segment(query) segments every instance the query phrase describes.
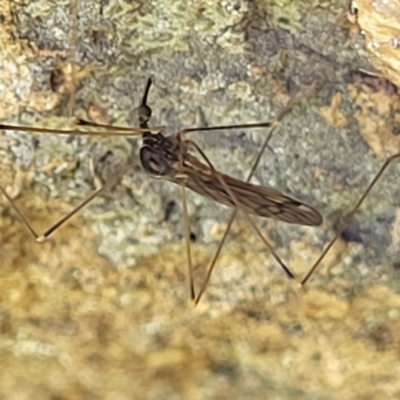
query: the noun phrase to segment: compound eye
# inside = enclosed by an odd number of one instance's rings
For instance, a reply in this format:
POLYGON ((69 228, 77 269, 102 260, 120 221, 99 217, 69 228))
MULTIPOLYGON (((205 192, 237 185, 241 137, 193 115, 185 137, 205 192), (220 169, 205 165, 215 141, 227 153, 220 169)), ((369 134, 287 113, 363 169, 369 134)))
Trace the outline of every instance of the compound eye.
POLYGON ((159 167, 160 167, 155 158, 151 157, 148 161, 148 165, 149 169, 153 171, 153 173, 158 174, 156 175, 161 175, 161 171, 159 167))
POLYGON ((162 159, 155 153, 145 147, 140 150, 140 156, 141 162, 143 167, 149 174, 159 176, 165 175, 167 170, 165 163, 163 163, 162 159))

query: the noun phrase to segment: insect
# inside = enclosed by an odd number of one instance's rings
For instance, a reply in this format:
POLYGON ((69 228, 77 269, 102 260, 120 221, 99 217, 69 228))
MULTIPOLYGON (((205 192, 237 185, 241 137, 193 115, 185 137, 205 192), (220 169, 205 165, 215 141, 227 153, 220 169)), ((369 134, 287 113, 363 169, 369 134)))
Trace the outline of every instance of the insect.
MULTIPOLYGON (((293 279, 294 275, 284 264, 252 220, 249 215, 272 218, 289 223, 302 225, 315 226, 322 224, 322 217, 315 209, 276 190, 239 180, 216 170, 199 146, 193 141, 185 138, 188 133, 198 131, 213 131, 222 129, 275 127, 279 120, 262 123, 193 128, 186 129, 166 137, 162 132, 164 127, 149 127, 148 122, 153 112, 147 103, 148 94, 153 81, 150 77, 147 83, 141 103, 137 110, 139 129, 121 128, 92 123, 81 119, 76 121, 77 130, 45 130, 38 128, 26 128, 9 125, 0 125, 0 129, 34 132, 38 131, 59 134, 70 134, 74 133, 105 136, 117 133, 132 136, 141 136, 143 141, 140 151, 140 159, 143 169, 154 178, 167 180, 181 186, 183 190, 185 231, 190 281, 190 296, 192 300, 199 301, 200 297, 195 295, 189 243, 188 237, 190 233, 187 213, 185 187, 224 205, 238 209, 244 214, 250 225, 268 248, 289 278, 293 279), (103 130, 96 132, 87 132, 80 130, 78 126, 91 126, 103 130), (192 154, 192 148, 197 150, 203 161, 192 154)), ((73 216, 101 193, 116 184, 132 165, 128 165, 110 181, 93 193, 61 219, 56 222, 41 234, 37 233, 2 187, 0 189, 12 206, 25 226, 31 233, 37 242, 42 242, 58 229, 73 216)), ((277 119, 282 119, 289 109, 288 107, 277 119)), ((205 284, 201 291, 200 296, 205 289, 205 284)))

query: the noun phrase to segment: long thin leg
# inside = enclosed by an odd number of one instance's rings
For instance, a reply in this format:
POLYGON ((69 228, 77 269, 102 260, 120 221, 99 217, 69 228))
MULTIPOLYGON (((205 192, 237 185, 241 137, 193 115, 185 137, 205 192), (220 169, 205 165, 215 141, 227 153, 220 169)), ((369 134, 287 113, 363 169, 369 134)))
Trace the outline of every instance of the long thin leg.
MULTIPOLYGON (((81 119, 76 119, 75 123, 79 126, 88 126, 100 128, 104 129, 112 132, 102 133, 105 136, 114 136, 118 135, 127 136, 140 136, 141 134, 149 132, 154 133, 165 133, 166 129, 166 126, 157 126, 145 128, 122 127, 113 125, 101 124, 81 119)), ((90 131, 88 133, 92 134, 90 131)))
MULTIPOLYGON (((195 142, 191 141, 187 141, 187 143, 195 147, 196 149, 209 166, 219 181, 231 198, 235 204, 236 208, 241 211, 242 207, 240 203, 234 194, 218 171, 214 168, 212 164, 205 154, 201 149, 195 142)), ((252 228, 255 232, 260 238, 272 254, 275 259, 279 264, 289 278, 294 279, 294 275, 292 273, 283 262, 277 254, 273 248, 273 247, 262 234, 258 227, 256 226, 254 222, 247 213, 243 211, 244 216, 252 228)))
POLYGON ((32 226, 20 211, 19 209, 11 198, 7 193, 5 189, 0 185, 0 190, 9 202, 14 210, 17 214, 23 224, 36 240, 37 240, 39 236, 33 228, 32 226))
MULTIPOLYGON (((15 125, 4 124, 0 124, 0 130, 11 130, 24 132, 37 133, 45 133, 67 135, 95 136, 102 136, 106 137, 115 136, 127 136, 140 137, 144 132, 154 131, 159 132, 166 128, 163 126, 148 128, 130 128, 114 127, 105 125, 97 124, 98 127, 107 129, 111 130, 112 127, 113 131, 84 131, 77 129, 68 129, 64 130, 60 129, 40 128, 32 127, 27 127, 15 125)), ((96 126, 96 124, 92 123, 85 123, 85 125, 91 125, 96 126)))
POLYGON ((5 196, 10 203, 12 207, 15 211, 23 224, 32 235, 37 242, 42 242, 46 240, 49 236, 57 230, 81 210, 96 198, 101 193, 108 189, 118 182, 122 177, 133 165, 128 165, 120 171, 115 177, 95 191, 74 208, 67 214, 61 218, 48 228, 41 234, 38 234, 34 229, 30 223, 23 215, 15 203, 9 196, 6 192, 4 188, 0 185, 0 190, 5 196))
POLYGON ((236 129, 242 129, 259 128, 272 127, 276 124, 276 120, 272 121, 269 121, 261 123, 242 124, 222 125, 218 126, 202 127, 186 128, 179 132, 179 134, 186 134, 192 132, 210 131, 236 129))
MULTIPOLYGON (((195 298, 194 282, 192 260, 191 256, 190 237, 190 222, 188 214, 187 205, 186 188, 182 185, 183 216, 183 222, 184 238, 186 246, 187 260, 188 265, 189 285, 189 291, 190 299, 193 301, 195 298)), ((138 121, 141 128, 148 129, 148 132, 151 130, 148 127, 148 122, 151 116, 152 112, 151 108, 147 105, 147 101, 148 95, 152 84, 152 80, 150 77, 147 81, 142 100, 138 108, 136 109, 138 121)), ((102 127, 108 128, 104 124, 102 127)), ((95 124, 94 126, 99 126, 95 124)))
MULTIPOLYGON (((220 241, 217 249, 210 263, 208 268, 206 277, 195 301, 195 305, 197 305, 207 287, 211 277, 213 271, 221 252, 232 225, 237 215, 238 209, 236 208, 232 213, 230 217, 224 232, 223 236, 220 241)), ((264 142, 261 149, 258 154, 255 162, 247 178, 246 182, 249 182, 255 171, 261 159, 261 157, 266 148, 275 128, 273 128, 264 142)))
POLYGON ((302 286, 306 284, 317 268, 326 255, 348 225, 350 221, 358 210, 363 202, 384 172, 394 160, 400 158, 400 152, 388 158, 382 166, 365 191, 354 207, 347 215, 344 221, 340 226, 332 240, 327 245, 322 253, 315 262, 301 282, 302 286))
MULTIPOLYGON (((264 142, 259 152, 247 178, 246 182, 250 181, 256 170, 263 154, 275 130, 283 119, 291 110, 295 105, 305 98, 307 98, 313 94, 315 89, 314 85, 309 92, 300 98, 296 96, 292 97, 286 106, 281 112, 276 119, 277 123, 273 124, 273 126, 270 132, 264 142)), ((224 232, 223 236, 213 257, 209 265, 206 277, 204 282, 195 301, 195 305, 197 305, 201 298, 208 285, 211 275, 219 257, 222 249, 224 245, 232 224, 237 215, 238 209, 235 209, 232 213, 229 220, 226 228, 224 232)), ((288 269, 284 263, 283 269, 286 271, 288 269)), ((279 257, 275 258, 280 260, 279 257)), ((274 251, 271 253, 274 255, 274 251)))
POLYGON ((184 129, 176 134, 181 136, 193 132, 202 132, 222 130, 237 129, 265 128, 272 128, 273 130, 279 125, 282 120, 292 109, 294 105, 298 103, 305 98, 307 98, 312 94, 314 94, 316 87, 316 81, 311 86, 310 90, 304 95, 299 98, 297 96, 293 96, 288 103, 275 120, 258 123, 242 124, 223 125, 217 126, 188 128, 184 129))
MULTIPOLYGON (((79 129, 67 129, 63 130, 57 129, 41 128, 17 126, 13 125, 0 124, 0 129, 9 130, 14 130, 26 132, 30 132, 58 134, 73 134, 91 136, 115 136, 119 135, 126 136, 141 137, 143 133, 151 132, 156 133, 165 131, 165 126, 148 127, 147 123, 151 115, 151 109, 146 105, 149 90, 153 81, 149 78, 147 82, 141 104, 139 107, 139 120, 140 128, 122 127, 96 123, 77 118, 74 123, 78 126, 89 126, 102 129, 105 131, 83 131, 79 129)), ((74 101, 73 96, 70 101, 74 101)))
POLYGON ((182 186, 183 210, 183 223, 184 235, 186 247, 188 267, 189 277, 189 287, 190 299, 193 301, 195 298, 194 281, 192 261, 191 255, 190 238, 190 222, 188 213, 187 206, 186 187, 182 186))

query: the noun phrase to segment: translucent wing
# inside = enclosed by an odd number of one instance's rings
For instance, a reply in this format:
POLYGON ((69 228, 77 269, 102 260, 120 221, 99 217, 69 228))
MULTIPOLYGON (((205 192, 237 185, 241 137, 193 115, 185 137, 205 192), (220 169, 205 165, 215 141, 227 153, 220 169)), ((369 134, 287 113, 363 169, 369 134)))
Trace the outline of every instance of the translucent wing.
MULTIPOLYGON (((284 195, 278 191, 273 189, 248 183, 218 172, 241 205, 242 209, 246 213, 268 218, 272 218, 289 223, 301 225, 316 226, 322 224, 322 217, 316 210, 299 201, 284 195)), ((231 197, 213 171, 201 163, 197 163, 196 168, 186 165, 180 168, 181 173, 174 176, 164 177, 171 181, 185 186, 201 195, 205 196, 230 207, 237 207, 231 197)))

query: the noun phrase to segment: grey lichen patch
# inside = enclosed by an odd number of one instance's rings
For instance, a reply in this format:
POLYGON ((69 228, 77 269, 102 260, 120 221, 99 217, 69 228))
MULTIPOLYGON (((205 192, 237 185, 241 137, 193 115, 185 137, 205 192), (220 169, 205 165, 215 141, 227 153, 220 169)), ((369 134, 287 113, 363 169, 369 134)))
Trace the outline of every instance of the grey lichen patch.
POLYGON ((307 0, 299 2, 294 2, 290 0, 256 0, 253 5, 254 9, 261 11, 262 10, 268 14, 268 18, 271 23, 277 27, 289 30, 294 34, 298 34, 303 31, 306 19, 308 15, 318 14, 318 12, 325 13, 328 11, 332 11, 336 12, 344 4, 339 0, 332 1, 330 0, 307 0))
POLYGON ((194 36, 202 42, 212 44, 217 43, 223 48, 230 52, 239 53, 243 52, 243 47, 244 40, 243 33, 236 32, 234 27, 240 23, 246 14, 248 7, 247 2, 230 0, 216 3, 208 0, 197 1, 187 0, 178 2, 171 0, 165 1, 153 1, 147 8, 146 12, 137 14, 132 12, 138 6, 127 2, 114 3, 105 10, 117 24, 132 27, 133 35, 126 39, 127 43, 138 52, 151 52, 167 47, 172 48, 176 51, 188 51, 190 38, 194 36))
POLYGON ((22 62, 22 57, 16 59, 15 56, 10 57, 10 54, 5 54, 1 62, 0 67, 2 71, 0 86, 2 94, 2 110, 0 116, 1 120, 9 116, 9 115, 18 113, 18 103, 28 102, 31 94, 31 87, 33 83, 33 78, 27 67, 23 65, 19 66, 22 62))
POLYGON ((67 49, 69 44, 71 28, 71 4, 68 0, 56 1, 50 1, 38 0, 40 1, 31 2, 21 8, 18 4, 12 4, 11 9, 14 15, 19 15, 13 22, 19 25, 21 36, 37 49, 49 54, 53 51, 58 51, 59 56, 63 54, 62 50, 67 49))

